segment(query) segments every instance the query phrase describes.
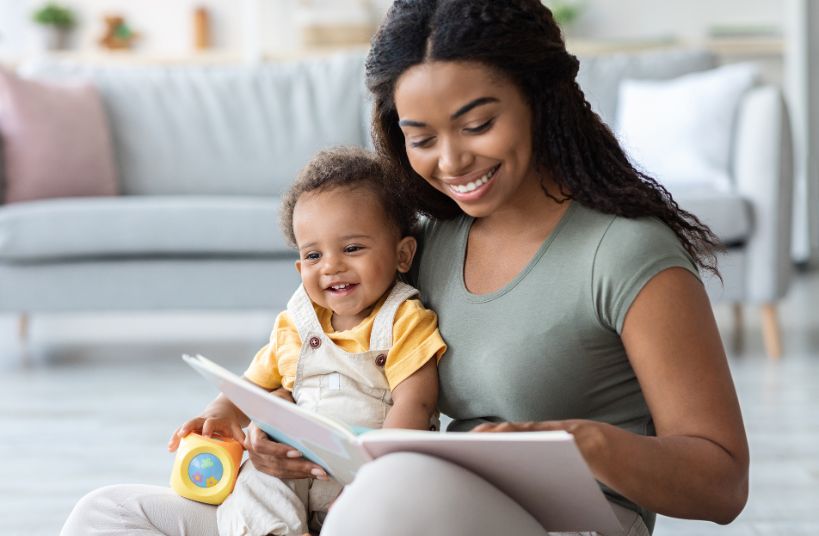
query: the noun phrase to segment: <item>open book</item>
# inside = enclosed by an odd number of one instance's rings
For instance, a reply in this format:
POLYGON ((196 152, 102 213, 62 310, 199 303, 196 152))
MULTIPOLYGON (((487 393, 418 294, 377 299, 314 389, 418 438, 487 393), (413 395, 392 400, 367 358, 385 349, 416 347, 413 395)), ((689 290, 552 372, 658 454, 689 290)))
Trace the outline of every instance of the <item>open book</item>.
POLYGON ((323 467, 341 484, 350 484, 362 465, 376 458, 394 452, 405 451, 421 453, 445 459, 477 474, 508 495, 537 519, 548 531, 597 531, 603 534, 619 534, 622 530, 617 519, 577 448, 572 435, 561 431, 514 433, 452 433, 391 429, 357 431, 340 422, 304 409, 282 399, 247 381, 200 355, 193 357, 186 355, 182 358, 212 383, 274 440, 293 446, 307 458, 323 467))

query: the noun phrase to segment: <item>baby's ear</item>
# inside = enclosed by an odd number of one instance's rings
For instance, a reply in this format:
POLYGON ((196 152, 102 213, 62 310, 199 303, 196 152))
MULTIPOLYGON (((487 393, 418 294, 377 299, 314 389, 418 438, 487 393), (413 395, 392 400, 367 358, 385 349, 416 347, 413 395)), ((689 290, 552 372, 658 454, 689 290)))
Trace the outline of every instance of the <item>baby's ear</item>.
POLYGON ((407 236, 400 240, 397 246, 397 254, 398 262, 397 271, 400 273, 407 273, 411 268, 413 259, 417 249, 417 242, 415 238, 411 236, 407 236))
POLYGON ((302 261, 299 260, 295 261, 295 267, 298 273, 300 274, 301 270, 301 262, 302 261))

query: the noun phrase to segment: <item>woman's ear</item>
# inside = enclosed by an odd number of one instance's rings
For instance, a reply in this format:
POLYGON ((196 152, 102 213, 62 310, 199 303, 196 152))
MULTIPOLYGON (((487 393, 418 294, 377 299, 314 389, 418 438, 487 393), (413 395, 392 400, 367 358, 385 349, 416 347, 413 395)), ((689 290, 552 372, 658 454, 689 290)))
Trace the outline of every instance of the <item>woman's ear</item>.
POLYGON ((397 254, 398 262, 397 271, 400 273, 407 273, 411 268, 413 259, 417 249, 417 242, 415 238, 411 236, 407 236, 400 240, 397 246, 397 254))

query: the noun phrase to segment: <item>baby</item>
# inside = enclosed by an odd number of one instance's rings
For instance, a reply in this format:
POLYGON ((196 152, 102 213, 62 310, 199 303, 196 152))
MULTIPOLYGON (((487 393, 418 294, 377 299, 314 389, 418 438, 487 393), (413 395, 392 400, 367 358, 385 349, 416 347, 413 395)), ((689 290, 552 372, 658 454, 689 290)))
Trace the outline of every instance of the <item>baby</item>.
MULTIPOLYGON (((387 189, 387 171, 374 155, 361 149, 342 148, 321 152, 304 168, 283 200, 282 228, 300 254, 296 266, 303 282, 276 319, 269 343, 258 352, 244 375, 248 380, 268 390, 286 389, 298 405, 341 420, 351 426, 429 429, 435 425, 438 390, 437 363, 447 348, 437 329, 437 316, 416 299, 417 290, 397 280, 397 274, 409 271, 418 244, 411 235, 416 216, 404 206, 398 196, 387 189)), ((319 530, 329 506, 341 491, 341 485, 321 474, 319 479, 282 480, 256 470, 251 463, 244 463, 233 494, 216 510, 220 535, 290 535, 319 530)), ((243 429, 249 418, 221 394, 207 407, 201 416, 185 423, 172 437, 168 448, 175 451, 180 439, 190 432, 222 435, 244 441, 243 429)))

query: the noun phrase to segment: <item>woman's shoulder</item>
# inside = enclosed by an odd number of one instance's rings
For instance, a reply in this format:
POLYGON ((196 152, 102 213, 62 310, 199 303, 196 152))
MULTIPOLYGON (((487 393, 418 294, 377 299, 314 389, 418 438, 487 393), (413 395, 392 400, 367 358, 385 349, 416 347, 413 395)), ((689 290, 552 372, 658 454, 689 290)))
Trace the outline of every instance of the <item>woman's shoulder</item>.
POLYGON ((672 229, 659 219, 652 217, 629 218, 607 213, 576 203, 569 224, 569 232, 573 239, 585 238, 595 250, 595 258, 627 258, 646 255, 663 255, 672 252, 688 256, 679 239, 672 229))
POLYGON ((682 268, 699 277, 697 266, 674 231, 660 220, 652 217, 629 218, 612 215, 598 216, 593 217, 601 226, 593 257, 591 269, 591 282, 592 298, 598 317, 603 324, 620 332, 626 312, 637 295, 647 282, 660 272, 670 268, 682 268))

